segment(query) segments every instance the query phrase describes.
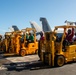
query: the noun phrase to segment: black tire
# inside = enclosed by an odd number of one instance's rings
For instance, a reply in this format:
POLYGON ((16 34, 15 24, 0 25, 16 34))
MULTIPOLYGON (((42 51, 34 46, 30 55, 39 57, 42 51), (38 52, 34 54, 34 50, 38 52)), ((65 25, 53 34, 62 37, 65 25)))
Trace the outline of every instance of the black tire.
POLYGON ((25 50, 20 50, 20 56, 25 56, 26 52, 25 50))
POLYGON ((61 56, 56 56, 55 61, 55 65, 60 67, 64 65, 65 61, 65 60, 64 56, 60 55, 61 56))

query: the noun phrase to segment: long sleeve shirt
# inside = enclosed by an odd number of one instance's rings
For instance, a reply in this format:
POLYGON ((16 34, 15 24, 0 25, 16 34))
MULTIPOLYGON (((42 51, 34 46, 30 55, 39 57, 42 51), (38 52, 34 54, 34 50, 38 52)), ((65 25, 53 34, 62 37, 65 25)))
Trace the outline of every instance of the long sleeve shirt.
POLYGON ((72 41, 74 34, 74 28, 72 28, 72 30, 71 34, 67 34, 66 32, 66 40, 70 42, 72 42, 72 41))

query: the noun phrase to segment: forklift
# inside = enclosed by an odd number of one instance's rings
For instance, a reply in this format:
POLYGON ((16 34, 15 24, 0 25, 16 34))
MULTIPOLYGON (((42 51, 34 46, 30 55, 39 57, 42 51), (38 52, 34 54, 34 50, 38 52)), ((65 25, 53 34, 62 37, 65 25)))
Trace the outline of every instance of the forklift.
POLYGON ((66 63, 73 61, 76 61, 76 41, 74 41, 71 43, 68 41, 66 41, 65 40, 66 35, 65 33, 66 33, 68 29, 70 29, 74 28, 75 30, 76 26, 68 25, 64 25, 60 26, 56 26, 54 30, 55 31, 50 32, 46 32, 44 33, 45 37, 45 39, 43 43, 41 39, 40 44, 39 50, 38 48, 40 60, 44 63, 48 64, 50 66, 57 66, 61 67, 62 66, 66 63), (64 42, 64 40, 65 41, 65 45, 64 42))
POLYGON ((36 30, 32 28, 25 28, 27 29, 22 29, 22 31, 24 34, 24 38, 21 44, 20 55, 23 56, 29 54, 37 54, 38 52, 38 42, 36 38, 36 30), (30 31, 34 37, 34 41, 32 42, 28 42, 28 40, 26 40, 26 35, 27 31, 29 35, 30 31))
POLYGON ((4 52, 4 56, 13 55, 19 55, 24 56, 30 54, 36 54, 38 50, 38 41, 36 39, 36 33, 35 29, 29 28, 25 28, 27 29, 22 29, 21 31, 7 32, 6 31, 5 38, 3 41, 3 47, 2 48, 4 52), (26 39, 26 33, 27 31, 29 35, 30 31, 33 31, 34 38, 34 42, 30 43, 29 42, 27 46, 27 43, 28 41, 26 39))
POLYGON ((1 44, 1 48, 0 49, 3 51, 1 52, 7 53, 9 48, 10 38, 11 32, 5 32, 4 38, 2 39, 1 44))

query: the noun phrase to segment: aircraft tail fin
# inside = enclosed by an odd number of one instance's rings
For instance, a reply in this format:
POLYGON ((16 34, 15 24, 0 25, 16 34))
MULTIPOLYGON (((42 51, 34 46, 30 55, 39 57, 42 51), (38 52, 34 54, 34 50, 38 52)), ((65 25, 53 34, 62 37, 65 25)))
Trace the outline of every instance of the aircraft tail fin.
POLYGON ((44 32, 48 31, 52 31, 52 29, 51 29, 49 24, 46 18, 42 18, 41 16, 40 20, 42 23, 42 28, 44 32))
POLYGON ((42 29, 36 22, 32 21, 30 21, 31 27, 36 29, 36 32, 38 32, 42 31, 42 29))
POLYGON ((19 31, 19 28, 15 25, 14 25, 11 27, 15 30, 13 31, 19 31))

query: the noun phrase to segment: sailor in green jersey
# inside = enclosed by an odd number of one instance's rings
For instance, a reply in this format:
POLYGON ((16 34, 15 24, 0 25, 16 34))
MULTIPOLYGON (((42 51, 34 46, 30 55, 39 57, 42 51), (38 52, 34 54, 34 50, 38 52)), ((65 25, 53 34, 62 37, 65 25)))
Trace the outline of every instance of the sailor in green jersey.
POLYGON ((29 42, 34 42, 34 38, 33 34, 29 33, 29 42))

